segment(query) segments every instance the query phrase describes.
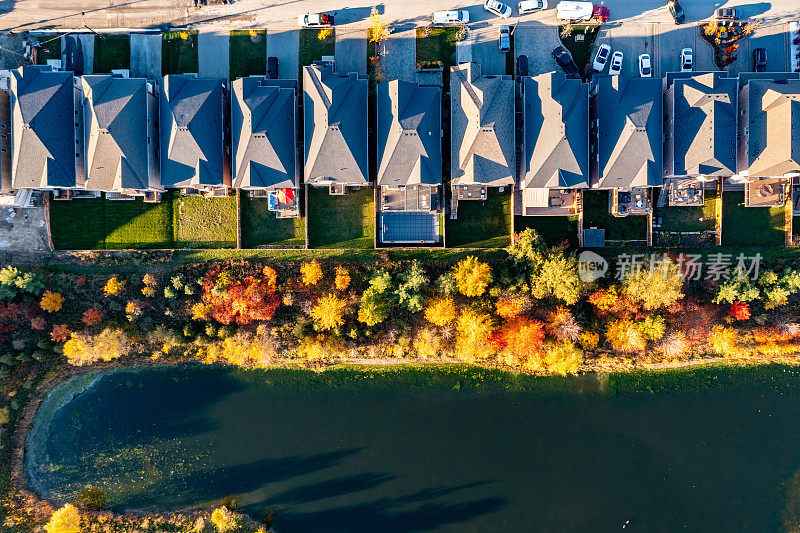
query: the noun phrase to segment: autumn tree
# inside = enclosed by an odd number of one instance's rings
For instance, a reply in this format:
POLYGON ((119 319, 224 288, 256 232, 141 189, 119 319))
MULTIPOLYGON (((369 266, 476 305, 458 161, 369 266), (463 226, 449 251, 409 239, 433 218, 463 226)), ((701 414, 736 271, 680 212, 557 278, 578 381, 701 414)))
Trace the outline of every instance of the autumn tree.
POLYGON ((573 343, 558 342, 548 346, 542 358, 542 363, 547 372, 562 375, 573 374, 577 372, 583 359, 583 354, 573 343))
POLYGON ((302 283, 307 286, 315 286, 323 277, 323 272, 320 263, 313 259, 312 261, 303 263, 300 267, 302 283))
POLYGON ((425 298, 423 292, 427 287, 429 283, 429 279, 422 265, 418 260, 413 260, 410 267, 399 275, 399 282, 396 294, 400 305, 412 312, 417 312, 423 309, 425 302, 425 298))
POLYGON ((656 348, 667 360, 676 359, 684 355, 689 348, 689 343, 685 333, 678 331, 674 331, 663 337, 656 347, 656 348))
POLYGON ((729 316, 735 320, 740 321, 748 320, 751 315, 749 304, 746 302, 742 302, 736 301, 731 304, 729 311, 729 316))
POLYGON ((129 353, 131 349, 131 339, 120 329, 106 328, 97 335, 79 334, 75 333, 64 343, 63 352, 69 364, 76 366, 82 366, 92 364, 99 361, 109 361, 117 359, 129 353))
POLYGON ((61 294, 57 292, 45 291, 42 296, 40 304, 41 309, 49 313, 60 311, 65 300, 61 294))
POLYGON ((456 313, 455 305, 452 297, 439 297, 430 301, 425 310, 425 318, 430 322, 437 326, 444 327, 451 323, 455 319, 456 313))
POLYGON ((579 276, 577 258, 573 255, 568 255, 561 251, 552 251, 540 257, 540 261, 533 263, 530 278, 531 293, 533 297, 538 299, 551 298, 562 301, 568 305, 574 305, 580 297, 584 284, 579 276))
POLYGON ((519 318, 507 324, 492 336, 492 340, 496 349, 505 351, 516 358, 524 358, 539 352, 545 339, 545 325, 538 321, 524 318, 519 318))
POLYGON ((64 342, 68 341, 70 336, 71 332, 68 325, 64 324, 53 325, 50 335, 51 340, 54 342, 64 342))
POLYGON ((66 504, 58 510, 54 512, 49 521, 44 527, 45 533, 81 533, 81 519, 80 514, 77 508, 71 504, 66 504))
POLYGON ((456 322, 456 355, 466 361, 473 361, 485 359, 495 353, 489 340, 495 327, 489 314, 474 310, 468 309, 461 313, 456 322))
POLYGON ((736 330, 732 328, 719 325, 715 325, 712 329, 708 336, 708 348, 714 353, 723 356, 732 356, 737 354, 738 348, 737 349, 738 334, 736 330))
POLYGON ((623 319, 621 320, 614 320, 609 323, 605 333, 606 339, 614 351, 626 353, 641 352, 646 348, 646 340, 639 326, 632 320, 623 319))
POLYGON ((565 341, 576 342, 581 336, 582 328, 570 310, 565 307, 560 306, 548 315, 546 328, 548 332, 560 341, 565 341))
POLYGON ((526 294, 520 293, 502 293, 495 305, 496 313, 501 317, 508 320, 518 317, 528 311, 531 307, 531 300, 526 294))
POLYGON ((652 271, 648 268, 642 268, 629 273, 624 278, 622 284, 622 293, 627 299, 648 311, 667 308, 683 297, 683 277, 677 266, 670 261, 664 260, 658 265, 653 265, 652 271))
POLYGON ((723 303, 727 303, 731 304, 737 301, 742 302, 748 302, 760 299, 761 295, 761 291, 758 286, 754 285, 750 277, 739 271, 734 269, 729 278, 719 285, 717 293, 713 300, 715 304, 723 303))
POLYGON ((103 311, 99 309, 95 308, 90 308, 83 313, 82 320, 87 326, 92 326, 98 324, 102 319, 104 315, 103 311))
POLYGON ((106 297, 119 295, 124 289, 127 282, 123 280, 119 280, 116 276, 112 276, 106 283, 103 289, 104 294, 106 297))
POLYGON ((317 304, 312 309, 310 313, 316 327, 322 330, 329 330, 337 328, 344 324, 344 311, 346 307, 346 301, 333 294, 327 294, 318 300, 317 304))
POLYGON ((486 290, 492 279, 491 269, 489 265, 480 261, 474 256, 469 256, 461 261, 453 268, 453 275, 459 292, 465 296, 474 297, 481 296, 486 290))
POLYGON ((237 521, 235 515, 230 510, 223 506, 217 508, 212 512, 211 521, 214 525, 219 533, 227 533, 232 531, 237 528, 237 521))
POLYGON ((335 279, 334 284, 336 289, 342 291, 346 290, 350 285, 351 281, 351 277, 349 271, 345 268, 337 265, 335 272, 335 279))
POLYGON ((377 11, 373 10, 369 18, 369 26, 368 30, 369 40, 372 42, 379 43, 388 37, 390 33, 388 22, 384 21, 377 11))

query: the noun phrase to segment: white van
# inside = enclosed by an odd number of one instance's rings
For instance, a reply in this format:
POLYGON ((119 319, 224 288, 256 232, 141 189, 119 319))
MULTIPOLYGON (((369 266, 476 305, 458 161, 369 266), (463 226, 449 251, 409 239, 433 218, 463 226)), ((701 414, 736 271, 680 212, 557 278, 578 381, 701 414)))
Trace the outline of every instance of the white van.
POLYGON ((587 21, 591 19, 593 14, 593 6, 592 2, 580 1, 570 1, 562 0, 556 7, 556 19, 567 21, 571 20, 580 21, 587 21))
POLYGON ((437 11, 433 13, 433 25, 446 25, 465 24, 469 23, 469 13, 465 10, 455 10, 451 11, 437 11))
POLYGON ((539 11, 548 8, 547 0, 523 0, 518 3, 519 16, 539 11))

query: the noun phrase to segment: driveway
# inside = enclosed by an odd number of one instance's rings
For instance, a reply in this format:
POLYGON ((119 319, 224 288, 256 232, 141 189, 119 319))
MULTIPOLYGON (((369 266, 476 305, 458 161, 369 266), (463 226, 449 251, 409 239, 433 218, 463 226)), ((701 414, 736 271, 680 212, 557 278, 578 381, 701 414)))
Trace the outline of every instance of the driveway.
POLYGON ((498 48, 499 44, 499 25, 486 25, 482 27, 471 29, 470 34, 473 42, 472 47, 472 61, 481 65, 481 73, 488 75, 502 75, 506 73, 506 53, 500 52, 498 48))
POLYGON ((529 74, 532 76, 556 70, 558 66, 554 61, 551 55, 552 50, 561 44, 556 27, 534 21, 520 23, 514 32, 514 52, 517 56, 525 54, 528 58, 529 74))
POLYGON ((204 30, 201 29, 198 34, 198 74, 200 77, 215 78, 223 78, 227 80, 229 76, 229 47, 230 31, 226 29, 204 30))
POLYGON ((157 80, 161 78, 162 38, 161 33, 132 33, 130 36, 130 73, 132 77, 141 77, 153 80, 157 80))
POLYGON ((663 76, 668 72, 680 72, 680 53, 685 48, 691 48, 693 51, 695 71, 705 71, 714 70, 712 48, 700 37, 698 27, 694 24, 676 25, 662 25, 654 26, 655 52, 652 58, 655 77, 663 76))
POLYGON ((299 71, 299 58, 298 54, 299 46, 299 33, 297 29, 271 32, 267 27, 267 56, 274 56, 278 58, 279 64, 279 78, 284 79, 298 79, 299 71))
POLYGON ((393 33, 381 44, 380 51, 382 59, 382 69, 384 74, 383 79, 387 81, 397 79, 410 82, 416 82, 416 28, 393 33))
POLYGON ((93 64, 95 37, 93 34, 73 34, 61 36, 61 49, 62 69, 74 72, 76 76, 93 73, 93 64))
POLYGON ((336 28, 335 37, 336 41, 335 46, 335 57, 337 72, 342 73, 347 73, 354 72, 366 75, 367 71, 367 32, 363 28, 359 29, 352 26, 341 26, 336 28))
MULTIPOLYGON (((595 43, 595 47, 605 44, 611 45, 612 53, 618 50, 623 52, 623 63, 621 75, 629 77, 638 77, 638 55, 647 53, 654 56, 654 25, 649 23, 626 22, 625 24, 609 24, 602 27, 595 43)), ((607 68, 602 74, 609 74, 607 68)))

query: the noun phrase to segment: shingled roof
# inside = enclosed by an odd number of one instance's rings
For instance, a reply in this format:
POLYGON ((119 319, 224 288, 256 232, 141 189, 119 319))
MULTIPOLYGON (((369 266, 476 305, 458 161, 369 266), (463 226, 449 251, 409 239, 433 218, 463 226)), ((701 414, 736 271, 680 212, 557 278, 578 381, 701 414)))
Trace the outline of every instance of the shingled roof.
POLYGON ((223 80, 197 78, 186 75, 166 75, 160 89, 160 111, 161 179, 163 187, 195 187, 223 185, 223 147, 224 141, 223 118, 223 80))
POLYGON ((10 80, 12 136, 12 188, 39 188, 76 187, 75 109, 73 76, 71 72, 55 71, 46 66, 26 66, 12 72, 10 80))
POLYGON ((367 141, 368 121, 368 81, 366 76, 353 73, 346 75, 335 74, 333 64, 324 63, 304 67, 303 80, 304 104, 304 179, 306 183, 332 182, 350 185, 365 185, 369 182, 367 141))
POLYGON ((234 158, 234 175, 233 186, 239 188, 290 188, 298 186, 297 160, 295 146, 296 133, 295 126, 296 91, 297 84, 295 80, 271 80, 263 76, 254 76, 238 79, 232 83, 232 138, 234 158))
POLYGON ((482 76, 480 65, 473 63, 467 63, 451 68, 450 86, 451 92, 451 185, 477 184, 495 186, 510 185, 514 183, 515 154, 514 123, 514 80, 509 76, 482 76))
POLYGON ((598 79, 598 120, 599 188, 624 188, 651 186, 662 185, 663 159, 663 115, 662 80, 657 78, 626 78, 619 76, 606 76, 598 79))
POLYGON ((147 81, 142 78, 119 78, 108 75, 86 75, 81 78, 84 102, 84 133, 86 156, 86 188, 90 190, 115 191, 126 189, 140 190, 149 188, 149 177, 147 131, 147 81))
POLYGON ((759 177, 782 176, 788 173, 800 171, 800 80, 796 79, 773 80, 769 79, 748 79, 748 86, 748 128, 746 160, 748 168, 739 170, 747 170, 748 175, 759 177))
POLYGON ((377 91, 378 156, 379 162, 377 185, 394 187, 412 184, 440 184, 442 179, 441 130, 441 87, 421 86, 417 84, 398 80, 378 84, 377 91))
POLYGON ((533 77, 524 77, 523 112, 524 123, 523 158, 521 169, 522 183, 525 188, 585 188, 589 186, 589 86, 580 80, 568 78, 563 72, 551 72, 533 77))

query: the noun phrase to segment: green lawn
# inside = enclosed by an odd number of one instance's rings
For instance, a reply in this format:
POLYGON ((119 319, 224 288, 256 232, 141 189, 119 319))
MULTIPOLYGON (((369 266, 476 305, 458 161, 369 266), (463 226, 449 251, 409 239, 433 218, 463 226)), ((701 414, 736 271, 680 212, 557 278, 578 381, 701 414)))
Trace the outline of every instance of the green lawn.
POLYGON ((416 31, 416 62, 418 66, 435 66, 431 64, 437 64, 444 67, 444 72, 449 72, 449 67, 455 65, 456 57, 456 42, 459 40, 461 29, 453 27, 419 27, 416 31))
POLYGON ((43 35, 38 35, 37 38, 40 44, 37 53, 37 64, 42 65, 47 64, 47 59, 61 59, 61 36, 58 34, 47 34, 43 35))
MULTIPOLYGON (((582 74, 586 66, 589 62, 591 55, 592 49, 600 27, 597 23, 589 25, 571 25, 572 29, 571 35, 567 36, 561 37, 561 42, 570 52, 576 65, 582 74), (583 41, 576 40, 576 36, 583 36, 583 41)), ((559 35, 561 35, 564 28, 569 25, 563 25, 558 27, 559 35)))
POLYGON ((95 35, 94 54, 94 72, 100 74, 110 73, 112 69, 130 69, 130 37, 128 34, 118 35, 107 34, 103 36, 104 40, 95 35))
POLYGON ((267 56, 266 47, 266 30, 232 30, 230 34, 230 79, 234 80, 240 77, 266 74, 266 60, 267 56))
POLYGON ((616 217, 610 214, 609 207, 609 190, 586 190, 583 194, 584 229, 595 227, 605 230, 606 241, 629 241, 634 240, 645 241, 647 237, 647 220, 645 215, 631 215, 624 217, 616 217))
POLYGON ((335 53, 335 35, 332 28, 324 29, 303 29, 299 30, 299 57, 300 79, 302 79, 302 67, 309 65, 325 56, 333 56, 335 53), (318 38, 321 36, 325 37, 322 39, 318 38))
POLYGON ((302 247, 305 243, 305 219, 301 217, 292 219, 277 219, 275 213, 268 210, 268 200, 264 198, 250 198, 246 191, 242 191, 241 196, 242 237, 243 248, 256 248, 262 245, 294 247, 302 247))
POLYGON ((680 232, 701 232, 712 231, 716 228, 715 219, 715 207, 717 195, 716 190, 704 190, 704 203, 703 207, 685 206, 667 206, 660 208, 654 208, 654 218, 653 241, 654 245, 674 246, 685 245, 689 243, 711 245, 716 243, 715 238, 712 234, 694 235, 681 235, 680 232), (660 222, 661 226, 655 227, 660 222))
POLYGON ((236 248, 236 221, 237 217, 236 206, 236 198, 234 194, 223 198, 206 198, 199 196, 183 196, 173 194, 173 233, 176 248, 236 248))
POLYGON ((446 216, 446 241, 449 248, 459 247, 474 248, 499 248, 510 245, 511 201, 510 190, 507 186, 503 192, 499 192, 498 188, 488 188, 487 200, 474 200, 460 201, 458 207, 458 218, 453 220, 446 216))
POLYGON ((566 243, 573 248, 577 248, 579 244, 578 231, 578 216, 523 216, 517 215, 514 220, 514 228, 516 233, 520 233, 527 228, 535 230, 544 240, 548 246, 559 246, 566 243))
POLYGON ((374 248, 375 218, 374 191, 370 186, 355 190, 348 189, 346 196, 328 195, 328 187, 309 187, 308 206, 309 246, 317 248, 374 248))
POLYGON ((783 245, 785 241, 784 228, 784 208, 744 207, 744 191, 723 191, 723 206, 722 245, 783 245))
POLYGON ((198 37, 196 31, 175 31, 163 33, 162 50, 162 75, 172 74, 197 73, 198 69, 198 52, 197 45, 198 37))

